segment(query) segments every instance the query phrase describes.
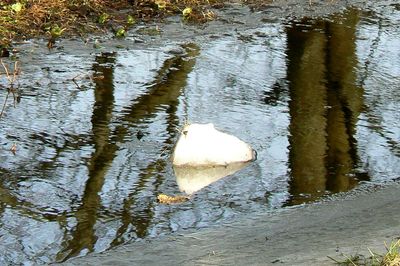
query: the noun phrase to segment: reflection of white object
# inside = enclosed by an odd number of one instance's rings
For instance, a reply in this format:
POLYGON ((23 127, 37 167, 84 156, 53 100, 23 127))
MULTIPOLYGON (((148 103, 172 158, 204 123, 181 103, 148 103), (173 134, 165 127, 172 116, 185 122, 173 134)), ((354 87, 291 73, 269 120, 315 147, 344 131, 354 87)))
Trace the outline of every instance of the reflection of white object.
POLYGON ((199 167, 174 166, 174 171, 176 176, 176 180, 180 191, 184 192, 190 195, 208 185, 224 177, 232 174, 246 166, 249 163, 235 163, 225 166, 199 167))
POLYGON ((173 164, 179 166, 185 165, 188 166, 201 166, 224 165, 237 162, 247 162, 255 159, 255 151, 247 144, 236 137, 219 131, 215 129, 213 124, 193 124, 187 125, 183 128, 182 133, 175 147, 172 158, 173 164))

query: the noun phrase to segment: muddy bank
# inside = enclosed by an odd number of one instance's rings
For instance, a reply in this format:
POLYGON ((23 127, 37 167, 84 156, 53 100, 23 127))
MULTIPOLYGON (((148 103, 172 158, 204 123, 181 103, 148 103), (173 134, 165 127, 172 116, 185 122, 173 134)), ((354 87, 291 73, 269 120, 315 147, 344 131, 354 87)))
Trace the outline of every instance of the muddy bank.
POLYGON ((296 0, 278 0, 271 2, 264 3, 256 0, 252 0, 244 4, 238 1, 233 1, 226 4, 224 8, 215 10, 216 15, 216 19, 207 23, 200 25, 193 25, 181 22, 180 17, 171 17, 167 18, 161 23, 157 23, 161 31, 161 36, 173 40, 189 40, 192 38, 202 36, 210 36, 217 37, 222 34, 229 34, 233 31, 239 34, 242 31, 259 27, 261 25, 273 22, 279 22, 293 20, 299 20, 305 18, 327 18, 334 14, 339 14, 349 8, 353 8, 369 12, 372 7, 383 6, 397 6, 393 1, 385 1, 373 2, 361 0, 349 1, 342 0, 334 1, 312 1, 311 6, 308 1, 296 0))
POLYGON ((190 231, 154 239, 128 244, 122 247, 99 254, 91 254, 86 257, 73 259, 62 265, 159 265, 162 260, 162 265, 268 265, 276 263, 280 265, 330 265, 334 264, 327 256, 340 260, 345 260, 342 253, 348 256, 359 254, 368 255, 368 248, 375 252, 382 253, 384 249, 384 242, 390 243, 393 239, 400 237, 400 205, 398 205, 400 184, 396 183, 378 186, 363 186, 351 193, 339 195, 332 200, 293 208, 242 219, 230 224, 198 231, 190 231))

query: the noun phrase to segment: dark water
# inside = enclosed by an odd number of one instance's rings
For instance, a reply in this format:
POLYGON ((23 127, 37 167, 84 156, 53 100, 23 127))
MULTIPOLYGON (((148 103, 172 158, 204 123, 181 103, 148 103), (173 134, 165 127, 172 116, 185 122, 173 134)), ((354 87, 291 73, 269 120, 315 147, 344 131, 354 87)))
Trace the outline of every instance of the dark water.
MULTIPOLYGON (((168 42, 156 45, 131 43, 122 48, 97 48, 74 41, 63 41, 63 48, 47 51, 43 42, 20 44, 18 57, 22 70, 19 78, 21 99, 14 107, 12 94, 8 99, 0 124, 0 265, 19 264, 29 265, 66 260, 72 257, 100 251, 136 239, 156 236, 187 228, 199 228, 233 220, 241 215, 249 215, 313 201, 330 194, 350 190, 362 182, 383 182, 400 177, 400 31, 398 25, 400 14, 397 7, 388 5, 367 13, 354 10, 320 21, 304 19, 282 23, 270 23, 242 33, 226 34, 217 38, 195 38, 190 42, 168 42), (157 204, 156 197, 160 194, 181 195, 169 158, 180 128, 187 122, 213 122, 217 128, 235 135, 252 145, 258 151, 258 160, 239 171, 215 182, 196 192, 190 201, 176 205, 157 204), (16 148, 15 154, 10 150, 14 143, 16 148)), ((1 105, 5 101, 7 80, 1 75, 1 105)))

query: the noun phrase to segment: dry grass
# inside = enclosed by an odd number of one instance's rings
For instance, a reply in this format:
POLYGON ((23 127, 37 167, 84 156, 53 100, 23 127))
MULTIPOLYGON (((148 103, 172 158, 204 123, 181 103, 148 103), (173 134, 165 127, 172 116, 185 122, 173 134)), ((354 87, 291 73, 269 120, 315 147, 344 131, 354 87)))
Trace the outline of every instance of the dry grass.
POLYGON ((389 247, 388 247, 385 242, 385 245, 387 252, 382 256, 381 265, 390 266, 400 266, 400 240, 399 238, 396 242, 392 242, 389 247))
POLYGON ((30 0, 26 1, 0 1, 0 25, 2 25, 0 29, 1 42, 4 43, 17 37, 22 38, 35 36, 40 34, 44 34, 56 25, 65 28, 72 29, 74 25, 90 23, 90 13, 94 14, 101 11, 102 5, 102 0, 86 0, 73 1, 59 0, 55 1, 49 0, 30 0))
POLYGON ((40 35, 46 35, 50 37, 54 37, 58 34, 80 34, 112 28, 117 25, 124 27, 134 24, 133 21, 140 20, 150 20, 173 14, 181 14, 186 8, 190 8, 190 12, 183 18, 188 21, 206 21, 214 18, 214 14, 210 9, 211 6, 219 5, 217 0, 106 0, 12 0, 0 1, 0 47, 7 45, 16 38, 22 39, 40 35))
POLYGON ((328 257, 331 259, 338 265, 357 266, 400 266, 400 238, 396 241, 392 242, 388 247, 385 242, 386 254, 378 254, 374 252, 369 249, 370 257, 366 257, 362 255, 358 254, 351 256, 347 256, 343 254, 346 260, 341 261, 328 257))

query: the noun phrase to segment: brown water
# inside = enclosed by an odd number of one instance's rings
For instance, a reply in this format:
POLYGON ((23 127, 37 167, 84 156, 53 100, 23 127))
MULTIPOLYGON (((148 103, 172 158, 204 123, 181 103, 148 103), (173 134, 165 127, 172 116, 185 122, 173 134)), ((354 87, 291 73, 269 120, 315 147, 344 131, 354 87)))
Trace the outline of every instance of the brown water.
MULTIPOLYGON (((10 95, 0 122, 0 265, 15 264, 33 265, 66 260, 72 257, 100 251, 137 239, 153 237, 187 228, 199 228, 233 220, 237 217, 309 202, 331 194, 350 190, 362 182, 383 182, 400 178, 400 32, 397 24, 400 17, 399 9, 391 5, 379 7, 368 15, 352 9, 329 19, 317 21, 308 19, 271 23, 241 33, 233 32, 219 36, 204 36, 183 42, 169 41, 136 44, 129 38, 117 46, 97 48, 79 41, 64 41, 53 51, 45 50, 45 42, 35 41, 19 45, 18 59, 23 70, 19 77, 21 100, 14 106, 10 95), (181 196, 169 158, 180 129, 186 121, 214 123, 217 128, 235 135, 252 145, 258 151, 258 160, 232 175, 222 178, 198 191, 188 202, 176 205, 157 204, 156 198, 160 193, 181 196), (16 144, 16 152, 9 151, 16 144)), ((1 105, 5 101, 7 80, 1 75, 1 105)))

